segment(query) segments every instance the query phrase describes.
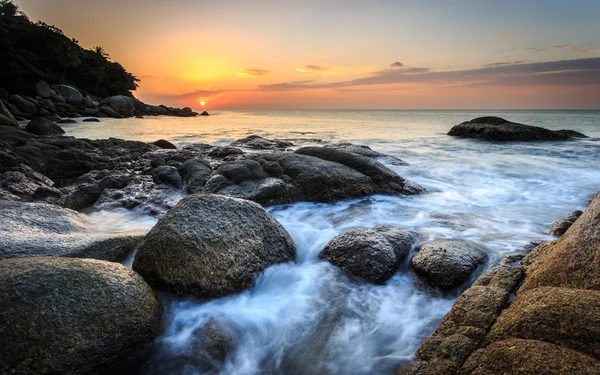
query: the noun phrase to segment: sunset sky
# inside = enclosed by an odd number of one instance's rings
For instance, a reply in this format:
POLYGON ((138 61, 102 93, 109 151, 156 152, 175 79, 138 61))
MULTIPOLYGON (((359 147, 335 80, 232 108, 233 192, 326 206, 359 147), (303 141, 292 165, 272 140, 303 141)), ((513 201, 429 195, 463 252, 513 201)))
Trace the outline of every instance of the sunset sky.
POLYGON ((142 81, 135 96, 148 103, 200 107, 199 102, 205 100, 207 109, 340 108, 474 109, 481 108, 600 108, 600 1, 596 0, 459 0, 333 1, 134 0, 15 0, 20 8, 32 19, 56 25, 86 48, 99 45, 142 81))

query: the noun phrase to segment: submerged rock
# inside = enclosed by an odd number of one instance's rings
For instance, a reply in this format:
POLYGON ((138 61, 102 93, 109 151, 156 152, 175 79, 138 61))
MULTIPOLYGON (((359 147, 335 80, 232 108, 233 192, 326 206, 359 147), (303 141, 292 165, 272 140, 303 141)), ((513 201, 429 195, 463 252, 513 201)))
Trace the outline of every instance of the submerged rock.
POLYGON ((564 217, 558 220, 551 224, 549 228, 549 234, 558 237, 562 236, 582 214, 582 211, 577 210, 564 217))
POLYGON ((100 374, 113 373, 130 364, 148 347, 159 332, 161 315, 161 307, 152 290, 139 275, 120 264, 87 259, 73 259, 41 257, 5 260, 0 261, 0 349, 0 373, 71 374, 100 374))
POLYGON ((239 292, 251 285, 257 275, 268 266, 293 260, 295 256, 295 248, 290 236, 280 224, 260 206, 252 202, 216 195, 191 195, 183 199, 163 216, 148 234, 137 251, 132 268, 140 273, 148 283, 155 288, 179 294, 189 294, 204 298, 215 298, 239 292))
POLYGON ((457 241, 443 240, 423 244, 410 262, 411 267, 415 270, 418 275, 424 278, 433 285, 446 290, 455 288, 463 284, 479 266, 483 265, 488 260, 488 256, 482 248, 475 244, 463 241, 457 241))
POLYGON ((47 119, 43 118, 35 118, 28 123, 25 128, 25 131, 32 134, 45 136, 48 135, 54 135, 63 134, 66 132, 53 122, 47 119))
POLYGON ((290 142, 279 140, 270 140, 256 135, 252 135, 245 138, 240 139, 232 143, 231 142, 231 146, 237 147, 241 147, 260 150, 265 150, 284 149, 294 145, 290 142))
POLYGON ((132 251, 143 238, 142 233, 114 234, 104 234, 94 233, 94 222, 78 212, 51 205, 38 203, 25 203, 0 201, 0 259, 50 256, 61 257, 90 258, 114 261, 119 260, 132 251))
POLYGON ((476 118, 462 123, 453 127, 447 135, 468 138, 478 138, 495 141, 557 141, 581 138, 588 138, 585 135, 571 130, 561 130, 555 131, 539 127, 516 123, 497 117, 488 116, 476 118))

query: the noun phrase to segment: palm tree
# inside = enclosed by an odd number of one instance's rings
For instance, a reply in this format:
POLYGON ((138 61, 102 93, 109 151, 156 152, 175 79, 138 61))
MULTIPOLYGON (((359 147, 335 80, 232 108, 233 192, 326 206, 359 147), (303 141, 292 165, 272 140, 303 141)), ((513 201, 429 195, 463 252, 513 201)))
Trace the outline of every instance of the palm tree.
POLYGON ((106 68, 107 62, 110 58, 109 54, 100 46, 96 46, 91 49, 97 57, 96 62, 96 68, 94 73, 96 80, 96 90, 95 92, 97 96, 100 96, 99 89, 100 80, 104 77, 104 75, 106 68))
POLYGON ((21 11, 17 10, 19 9, 18 5, 14 4, 11 0, 0 0, 0 15, 4 17, 10 17, 21 16, 26 17, 25 13, 21 11))
POLYGON ((71 41, 64 44, 61 53, 59 57, 61 61, 64 66, 64 68, 61 79, 63 83, 65 82, 67 69, 70 67, 78 67, 81 61, 79 54, 77 42, 75 39, 71 39, 71 41))
POLYGON ((92 48, 92 51, 97 54, 101 58, 109 60, 110 58, 109 54, 101 47, 100 46, 96 46, 92 48))

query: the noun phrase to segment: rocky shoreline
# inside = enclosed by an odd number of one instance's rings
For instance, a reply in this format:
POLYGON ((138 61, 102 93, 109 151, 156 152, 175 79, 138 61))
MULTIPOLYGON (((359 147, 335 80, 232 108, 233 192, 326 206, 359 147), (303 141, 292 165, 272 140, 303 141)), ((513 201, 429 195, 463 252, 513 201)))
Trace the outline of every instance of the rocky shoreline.
MULTIPOLYGON (((271 140, 257 136, 240 139, 225 147, 199 143, 179 148, 165 140, 147 143, 116 139, 90 140, 64 136, 57 124, 38 118, 24 128, 0 125, 0 347, 8 348, 0 353, 0 373, 117 373, 130 371, 146 359, 161 325, 161 307, 155 291, 206 299, 228 296, 248 288, 260 273, 272 265, 294 261, 297 251, 289 234, 263 207, 296 202, 331 202, 380 194, 402 196, 424 194, 427 190, 383 165, 378 159, 391 158, 367 147, 345 143, 314 146, 314 141, 271 140), (76 211, 88 209, 121 208, 141 210, 161 218, 149 233, 98 234, 93 221, 76 211), (132 271, 117 263, 136 249, 132 271)), ((558 240, 539 245, 529 253, 510 254, 484 272, 490 260, 482 246, 462 240, 428 241, 417 232, 387 225, 350 230, 328 241, 318 256, 339 268, 347 277, 382 285, 405 264, 426 289, 441 293, 464 291, 432 336, 422 344, 413 361, 398 369, 398 374, 471 374, 536 373, 543 364, 548 374, 563 371, 578 374, 598 373, 600 365, 596 342, 600 340, 595 328, 600 318, 596 294, 600 281, 598 270, 600 193, 583 213, 576 211, 553 225, 550 234, 562 235, 558 240)), ((209 338, 200 345, 195 366, 201 371, 216 372, 232 348, 225 329, 212 320, 198 333, 209 338)))
MULTIPOLYGON (((119 95, 109 97, 103 100, 80 93, 76 88, 63 84, 50 85, 43 81, 39 81, 35 87, 37 95, 33 96, 12 94, 5 99, 0 100, 0 125, 13 126, 18 126, 18 121, 37 118, 41 117, 53 121, 68 121, 63 118, 72 118, 89 117, 96 118, 101 117, 120 118, 147 116, 160 116, 194 117, 200 115, 187 107, 183 108, 168 107, 164 105, 149 105, 131 96, 119 95)), ((205 110, 201 115, 209 115, 205 110)))

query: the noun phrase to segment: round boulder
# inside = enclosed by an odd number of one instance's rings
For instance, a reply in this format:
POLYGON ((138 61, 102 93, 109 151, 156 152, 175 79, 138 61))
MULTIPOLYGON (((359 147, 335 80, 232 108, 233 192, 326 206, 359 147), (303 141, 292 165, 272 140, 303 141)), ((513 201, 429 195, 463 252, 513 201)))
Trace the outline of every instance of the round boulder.
POLYGON ((0 368, 0 373, 73 374, 79 373, 92 374, 114 373, 132 362, 148 347, 159 332, 161 313, 161 307, 152 290, 139 275, 120 264, 94 260, 41 257, 0 261, 0 368))
POLYGON ((388 279, 396 272, 398 265, 398 259, 393 247, 383 235, 371 229, 361 228, 345 232, 329 241, 319 254, 320 259, 326 259, 331 263, 351 274, 359 277, 369 282, 380 284, 384 282, 388 279))
POLYGON ((487 262, 488 257, 484 250, 479 246, 473 243, 463 241, 441 240, 427 243, 423 245, 412 259, 410 264, 417 274, 421 276, 427 281, 441 289, 448 290, 459 286, 469 279, 470 275, 480 266, 487 262))
POLYGON ((204 298, 215 298, 239 292, 251 285, 257 275, 272 265, 293 260, 295 256, 295 248, 291 238, 284 228, 258 204, 244 200, 215 195, 190 195, 183 199, 163 216, 145 238, 139 248, 134 260, 133 269, 142 275, 147 282, 155 288, 179 294, 189 294, 204 298))
POLYGON ((30 121, 25 127, 25 131, 37 135, 43 135, 41 136, 50 135, 55 135, 64 134, 65 132, 61 127, 57 125, 53 122, 47 119, 39 117, 41 118, 36 118, 30 121))
POLYGON ((158 184, 162 184, 161 183, 173 186, 179 188, 182 184, 182 179, 179 173, 177 168, 172 166, 162 165, 154 169, 152 174, 154 182, 158 184))
POLYGON ((172 143, 168 141, 163 139, 160 139, 152 143, 162 149, 177 149, 177 147, 172 143))

